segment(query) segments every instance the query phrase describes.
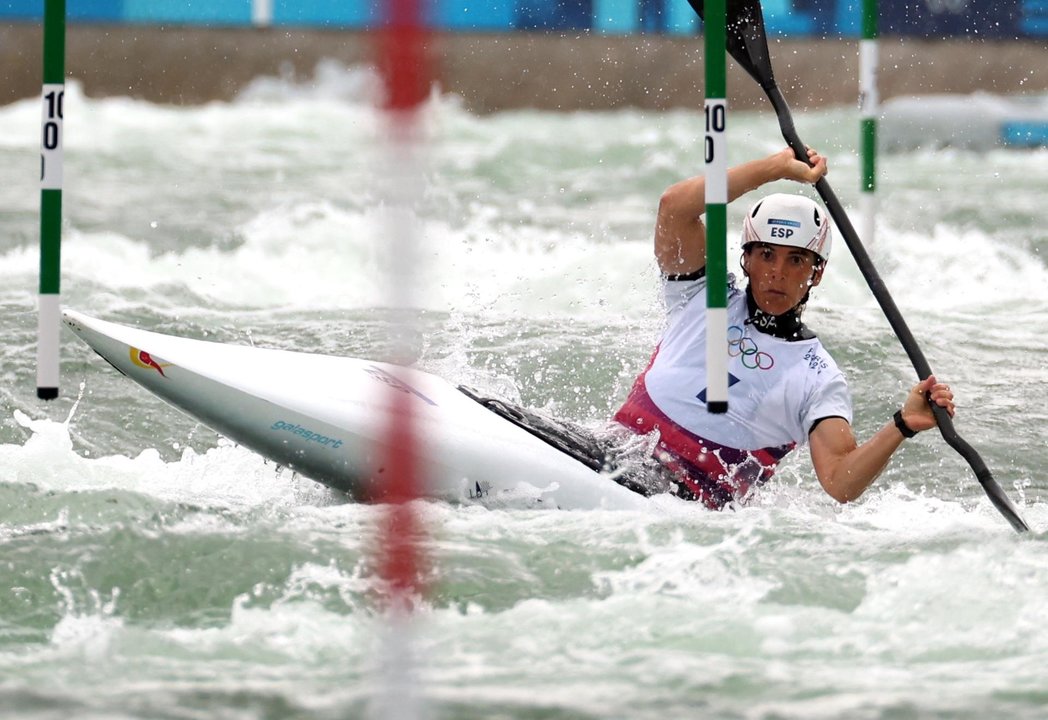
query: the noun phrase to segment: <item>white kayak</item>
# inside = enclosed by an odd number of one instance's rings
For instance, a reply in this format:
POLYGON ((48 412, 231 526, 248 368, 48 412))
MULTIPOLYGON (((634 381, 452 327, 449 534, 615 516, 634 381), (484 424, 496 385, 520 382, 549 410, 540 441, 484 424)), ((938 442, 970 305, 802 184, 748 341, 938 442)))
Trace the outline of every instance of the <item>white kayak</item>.
POLYGON ((411 415, 424 455, 424 495, 454 502, 481 502, 507 497, 529 498, 542 506, 569 509, 639 509, 649 505, 645 497, 617 483, 592 463, 554 445, 559 443, 521 422, 519 410, 475 396, 428 372, 367 360, 217 343, 155 333, 92 318, 67 309, 62 316, 68 327, 116 369, 162 399, 225 436, 275 462, 358 499, 381 498, 384 452, 398 392, 411 401, 411 415))

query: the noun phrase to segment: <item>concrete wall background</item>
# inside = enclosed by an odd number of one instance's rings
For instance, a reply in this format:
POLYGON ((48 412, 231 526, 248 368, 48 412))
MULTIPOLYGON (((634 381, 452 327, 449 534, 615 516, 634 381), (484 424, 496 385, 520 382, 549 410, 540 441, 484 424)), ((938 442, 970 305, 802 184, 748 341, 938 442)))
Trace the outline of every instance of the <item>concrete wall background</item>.
MULTIPOLYGON (((702 106, 702 38, 652 35, 611 36, 595 35, 563 36, 537 33, 485 34, 433 34, 430 47, 437 64, 437 79, 444 91, 460 95, 471 112, 483 113, 526 107, 565 110, 598 110, 630 106, 649 109, 702 106)), ((307 82, 319 61, 330 58, 350 66, 368 64, 374 37, 363 32, 286 29, 214 29, 190 27, 74 25, 67 32, 67 76, 81 81, 88 96, 129 96, 162 103, 189 104, 232 99, 243 85, 258 76, 277 76, 291 68, 295 77, 307 82)), ((986 92, 1010 95, 1048 92, 1048 44, 1038 41, 881 39, 881 100, 899 95, 986 92)), ((776 78, 794 108, 857 103, 858 41, 842 39, 812 40, 774 40, 771 49, 776 78)), ((0 24, 0 104, 40 95, 43 28, 37 24, 0 24)), ((729 102, 738 109, 766 104, 758 85, 731 63, 729 67, 729 102)))

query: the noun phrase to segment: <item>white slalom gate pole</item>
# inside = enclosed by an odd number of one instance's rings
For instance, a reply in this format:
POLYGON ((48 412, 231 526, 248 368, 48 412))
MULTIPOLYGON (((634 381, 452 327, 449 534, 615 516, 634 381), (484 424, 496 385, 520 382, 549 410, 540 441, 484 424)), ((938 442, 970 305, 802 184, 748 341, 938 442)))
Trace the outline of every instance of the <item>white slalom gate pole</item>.
POLYGON ((273 8, 274 0, 252 0, 251 6, 252 12, 252 25, 256 27, 263 28, 270 27, 273 22, 274 6, 273 8))

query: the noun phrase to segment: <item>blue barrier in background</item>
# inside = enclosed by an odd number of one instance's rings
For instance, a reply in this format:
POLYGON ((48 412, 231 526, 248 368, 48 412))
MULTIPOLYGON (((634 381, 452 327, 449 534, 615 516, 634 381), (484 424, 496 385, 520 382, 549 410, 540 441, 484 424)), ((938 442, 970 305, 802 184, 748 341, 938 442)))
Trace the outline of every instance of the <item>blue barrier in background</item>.
MULTIPOLYGON (((134 23, 176 23, 213 25, 243 25, 252 23, 252 6, 248 0, 208 0, 204 2, 156 2, 156 0, 123 0, 123 20, 134 23)), ((80 3, 67 1, 67 7, 71 8, 80 3)))
MULTIPOLYGON (((500 32, 516 30, 552 32, 593 32, 601 34, 653 33, 691 35, 698 33, 701 26, 686 0, 428 0, 432 27, 452 31, 500 32)), ((881 32, 885 35, 903 35, 930 38, 965 36, 1000 39, 1048 37, 1048 0, 880 0, 881 32)), ((258 22, 254 0, 67 0, 67 13, 71 22, 92 22, 242 26, 258 22)), ((862 0, 762 0, 767 28, 771 37, 859 37, 862 0)), ((380 22, 380 0, 265 0, 265 24, 308 27, 371 28, 380 22)), ((0 0, 0 20, 38 21, 42 18, 43 0, 0 0)))
POLYGON ((377 0, 273 0, 273 17, 271 22, 275 25, 322 27, 365 27, 373 25, 378 21, 380 14, 377 0))
POLYGON ((1031 121, 1016 121, 1004 123, 1001 127, 1000 132, 1001 140, 1005 146, 1031 148, 1048 146, 1048 121, 1029 120, 1031 121))

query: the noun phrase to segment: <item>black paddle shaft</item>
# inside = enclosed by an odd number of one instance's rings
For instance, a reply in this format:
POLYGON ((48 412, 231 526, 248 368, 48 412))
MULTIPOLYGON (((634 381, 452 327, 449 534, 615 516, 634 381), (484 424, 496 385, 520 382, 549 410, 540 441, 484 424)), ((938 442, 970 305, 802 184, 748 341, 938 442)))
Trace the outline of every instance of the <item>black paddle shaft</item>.
MULTIPOLYGON (((776 84, 770 59, 762 12, 759 0, 726 0, 727 18, 727 49, 737 63, 755 79, 765 92, 777 116, 782 135, 797 157, 807 161, 807 148, 798 135, 787 102, 776 84)), ((914 367, 919 379, 925 379, 933 374, 931 368, 859 238, 844 209, 824 176, 814 185, 842 235, 857 265, 914 367)), ((936 404, 931 406, 943 439, 967 461, 992 503, 1017 532, 1026 532, 1030 529, 1015 507, 996 481, 976 450, 958 434, 947 411, 936 404)), ((700 17, 704 17, 704 0, 687 0, 700 17)))

